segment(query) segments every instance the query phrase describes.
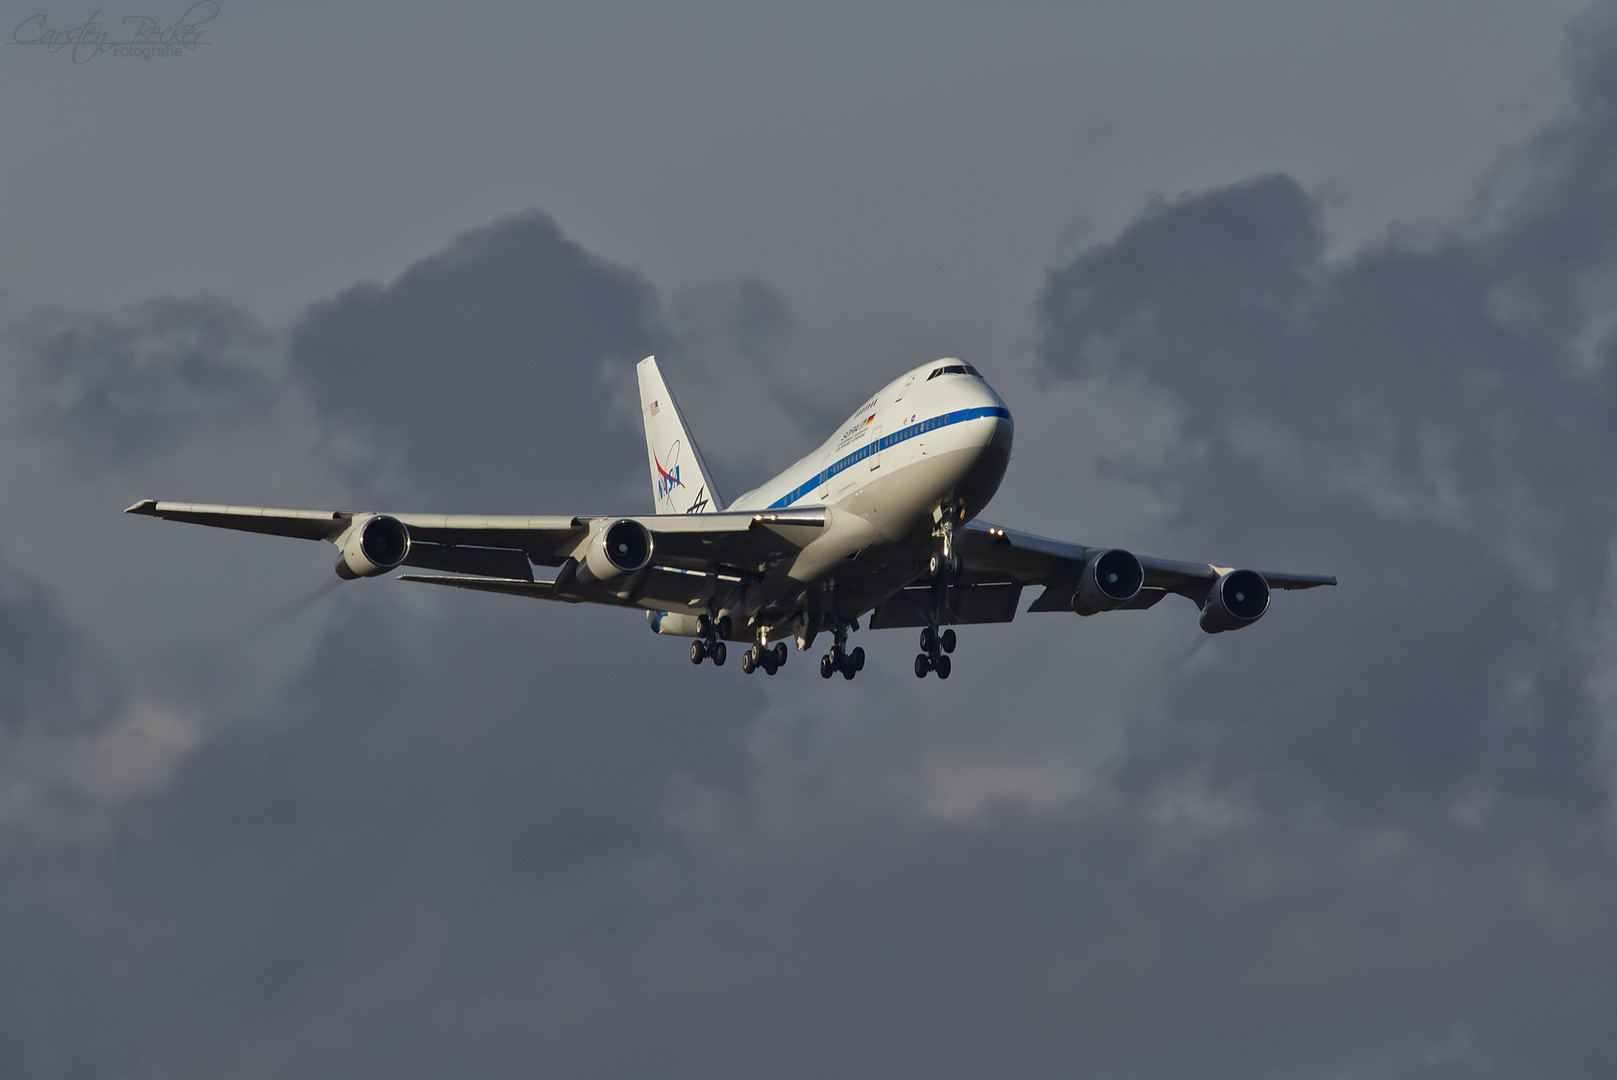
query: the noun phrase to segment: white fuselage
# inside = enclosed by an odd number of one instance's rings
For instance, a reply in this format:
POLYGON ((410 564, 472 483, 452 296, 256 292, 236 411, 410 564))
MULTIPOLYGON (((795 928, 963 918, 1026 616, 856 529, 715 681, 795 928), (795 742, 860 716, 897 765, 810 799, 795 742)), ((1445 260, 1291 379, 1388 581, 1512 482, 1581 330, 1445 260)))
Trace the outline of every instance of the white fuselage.
POLYGON ((923 545, 932 537, 940 507, 952 507, 961 522, 976 516, 994 494, 1008 465, 1014 426, 1004 402, 980 376, 958 360, 944 359, 914 369, 883 387, 821 446, 770 481, 732 502, 729 510, 766 510, 811 506, 826 506, 829 518, 823 537, 807 546, 791 566, 788 575, 797 582, 810 582, 830 571, 838 561, 873 545, 923 545))

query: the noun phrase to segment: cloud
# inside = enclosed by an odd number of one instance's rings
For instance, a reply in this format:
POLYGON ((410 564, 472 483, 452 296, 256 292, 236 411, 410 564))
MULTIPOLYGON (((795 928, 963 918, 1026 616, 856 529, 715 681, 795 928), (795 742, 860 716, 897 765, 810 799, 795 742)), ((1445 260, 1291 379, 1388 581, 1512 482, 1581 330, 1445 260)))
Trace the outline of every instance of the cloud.
POLYGON ((26 420, 37 435, 65 448, 81 468, 99 471, 174 448, 205 431, 219 431, 270 408, 274 392, 267 367, 273 363, 273 337, 251 317, 214 296, 159 298, 111 314, 61 309, 38 310, 14 329, 19 400, 26 404, 26 420))
MULTIPOLYGON (((1197 532, 1213 557, 1337 571, 1345 583, 1337 593, 1277 599, 1271 621, 1291 623, 1276 670, 1230 641, 1214 670, 1197 667, 1167 709, 1166 739, 1214 739, 1189 753, 1228 752, 1241 771, 1262 763, 1367 812, 1454 800, 1480 783, 1498 797, 1548 801, 1567 812, 1596 810, 1608 798, 1598 742, 1607 717, 1591 689, 1604 660, 1584 644, 1601 624, 1617 518, 1608 496, 1613 478, 1611 410, 1617 391, 1610 346, 1585 347, 1608 314, 1595 287, 1617 264, 1590 258, 1598 241, 1567 245, 1578 200, 1559 197, 1608 167, 1603 158, 1565 153, 1565 143, 1603 145, 1615 131, 1603 100, 1590 100, 1554 134, 1556 180, 1505 220, 1474 234, 1397 235, 1340 262, 1327 261, 1318 205, 1289 177, 1267 177, 1163 204, 1108 243, 1054 272, 1040 301, 1040 361, 1052 378, 1146 381, 1170 401, 1178 419, 1176 453, 1135 475, 1178 509, 1175 524, 1197 532)), ((1596 217, 1584 229, 1617 232, 1596 217)))
MULTIPOLYGON (((13 830, 0 899, 0 1060, 40 1075, 220 1076, 505 1074, 724 1076, 1606 1076, 1617 1061, 1605 1014, 1617 990, 1617 874, 1611 852, 1609 643, 1617 641, 1608 324, 1611 31, 1589 23, 1578 40, 1573 110, 1509 162, 1510 173, 1465 229, 1400 231, 1350 257, 1329 256, 1317 198, 1279 174, 1169 200, 1053 272, 1038 303, 1037 363, 1047 381, 1148 395, 1150 416, 1172 418, 1166 452, 1114 464, 1115 477, 1175 508, 1161 527, 1179 554, 1341 574, 1341 589, 1281 597, 1257 628, 1206 639, 1177 599, 1142 617, 1182 627, 1115 670, 1150 670, 1127 694, 1116 768, 1096 774, 1044 746, 1013 746, 1000 720, 1035 706, 1085 725, 1098 665, 1007 647, 966 746, 940 745, 936 729, 969 665, 947 687, 875 664, 860 682, 825 686, 797 659, 778 680, 696 670, 631 614, 357 581, 275 609, 296 653, 197 636, 125 690, 49 593, 13 577, 0 596, 0 712, 11 747, 7 789, 56 791, 16 822, 70 801, 104 826, 48 845, 37 827, 13 830)), ((358 286, 312 308, 290 332, 290 364, 263 368, 271 398, 306 398, 323 441, 275 465, 293 475, 332 453, 358 493, 459 509, 590 509, 646 495, 629 365, 655 348, 681 361, 702 408, 793 418, 791 307, 765 283, 713 286, 660 301, 650 285, 527 213, 467 234, 387 284, 358 286)), ((134 429, 177 414, 186 454, 208 458, 231 436, 172 403, 153 388, 94 408, 134 429)), ((153 587, 182 622, 243 569, 167 570, 192 588, 153 587)), ((117 335, 73 370, 127 375, 117 335)))
POLYGON ((202 741, 200 718, 154 700, 129 701, 108 663, 65 616, 50 593, 0 559, 0 865, 20 847, 53 848, 99 842, 128 824, 132 804, 162 792, 183 760, 202 741))
POLYGON ((294 374, 330 424, 343 459, 360 490, 455 502, 447 510, 516 512, 513 507, 568 507, 589 514, 621 502, 615 489, 602 490, 603 478, 639 477, 643 452, 636 397, 626 398, 620 411, 603 417, 594 404, 621 385, 633 386, 632 365, 666 339, 654 290, 637 275, 584 250, 544 214, 530 211, 466 233, 443 251, 419 261, 389 285, 358 285, 308 310, 291 335, 290 358, 294 374))

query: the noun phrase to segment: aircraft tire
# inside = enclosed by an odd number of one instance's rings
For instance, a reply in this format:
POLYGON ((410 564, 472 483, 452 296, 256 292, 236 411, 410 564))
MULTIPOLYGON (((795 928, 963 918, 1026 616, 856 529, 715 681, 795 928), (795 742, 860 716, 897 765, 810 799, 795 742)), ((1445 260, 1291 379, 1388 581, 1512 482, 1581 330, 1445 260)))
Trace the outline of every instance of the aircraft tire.
POLYGON ((939 679, 948 679, 952 670, 952 663, 949 656, 947 654, 938 656, 934 663, 939 679))
POLYGON ((928 657, 925 653, 921 653, 916 656, 914 664, 914 669, 915 675, 919 678, 924 678, 930 668, 930 662, 928 657))
POLYGON ((756 670, 757 664, 753 653, 750 649, 742 654, 742 668, 745 673, 750 675, 756 670))
POLYGON ((774 649, 776 667, 783 667, 786 663, 788 655, 788 650, 785 642, 778 642, 774 649))
POLYGON ((708 650, 715 666, 724 666, 727 656, 727 645, 722 641, 717 641, 710 646, 708 650))
POLYGON ((849 658, 852 664, 852 668, 855 672, 862 671, 865 665, 865 652, 862 647, 855 647, 850 654, 849 658))
POLYGON ((820 672, 823 679, 830 679, 834 674, 837 669, 837 665, 833 662, 831 654, 828 653, 822 657, 820 664, 820 672))
POLYGON ((940 641, 942 648, 945 653, 951 653, 955 650, 957 639, 955 631, 951 628, 944 630, 941 635, 940 641))
POLYGON ((937 644, 937 634, 931 626, 922 629, 920 636, 920 647, 923 652, 931 653, 937 644))
POLYGON ((703 643, 699 640, 692 643, 690 654, 691 663, 694 665, 700 665, 705 657, 705 649, 703 643))
POLYGON ((842 673, 845 680, 853 680, 857 673, 857 668, 850 663, 844 665, 842 669, 842 673))

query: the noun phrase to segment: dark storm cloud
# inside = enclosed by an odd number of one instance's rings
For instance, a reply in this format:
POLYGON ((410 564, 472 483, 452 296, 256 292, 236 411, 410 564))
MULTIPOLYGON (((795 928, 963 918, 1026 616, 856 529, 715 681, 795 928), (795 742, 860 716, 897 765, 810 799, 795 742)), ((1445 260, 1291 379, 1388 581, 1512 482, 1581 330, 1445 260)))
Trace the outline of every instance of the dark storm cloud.
POLYGON ((9 739, 21 738, 45 728, 61 734, 80 730, 107 714, 115 697, 105 666, 88 650, 79 632, 61 615, 41 586, 18 573, 0 552, 0 732, 9 739))
MULTIPOLYGON (((1213 678, 1231 704, 1215 739, 1251 740, 1250 749, 1353 802, 1448 800, 1467 782, 1572 803, 1599 798, 1595 739, 1602 716, 1590 695, 1591 655, 1583 646, 1599 612, 1616 518, 1611 506, 1613 370, 1579 350, 1586 318, 1521 317, 1520 248, 1541 259, 1554 236, 1518 227, 1501 236, 1391 242, 1337 266, 1326 263, 1317 209, 1293 181, 1278 176, 1183 200, 1160 210, 1053 276, 1041 302, 1043 363, 1055 374, 1145 378, 1171 395, 1181 418, 1179 452, 1147 479, 1178 511, 1178 524, 1200 532, 1213 557, 1318 564, 1345 577, 1341 593, 1276 603, 1276 619, 1309 619, 1308 639, 1277 642, 1291 661, 1271 678, 1233 658, 1213 678), (1242 689, 1261 679, 1279 699, 1310 702, 1304 717, 1283 706, 1249 712, 1242 689), (1323 684, 1333 689, 1325 702, 1309 691, 1323 684)), ((1175 715, 1221 712, 1210 700, 1179 702, 1175 715)))
POLYGON ((593 512, 619 502, 616 488, 601 487, 639 474, 643 453, 632 365, 663 341, 655 293, 643 280, 569 241, 548 216, 532 211, 465 234, 444 251, 418 262, 388 286, 360 285, 310 309, 291 337, 292 368, 327 419, 341 448, 365 447, 349 464, 362 488, 372 491, 390 488, 455 501, 449 511, 510 512, 529 507, 568 507, 570 512, 593 512), (625 415, 603 415, 598 404, 626 386, 625 415))
POLYGON ((1617 863, 1612 846, 1609 677, 1616 508, 1617 355, 1612 336, 1617 253, 1617 41, 1608 22, 1584 24, 1575 57, 1575 109, 1510 162, 1509 197, 1467 230, 1395 233, 1358 255, 1328 258, 1318 203, 1290 178, 1276 175, 1169 201, 1051 275, 1039 303, 1039 361, 1050 378, 1146 383, 1172 403, 1178 426, 1164 463, 1117 465, 1175 507, 1174 534, 1215 559, 1341 574, 1339 591, 1278 597, 1266 622, 1238 637, 1205 641, 1216 661, 1169 674, 1159 710, 1137 718, 1118 779, 1129 828, 1178 816, 1212 830, 1152 870, 1128 857, 1109 859, 1170 963, 1162 979, 1192 989, 1168 1014, 1216 1020, 1164 1057, 1126 1055, 1153 1075, 1185 1075, 1196 1053, 1204 1076, 1276 1068, 1324 1074, 1349 1062, 1399 1075, 1602 1076, 1617 1068, 1617 1045, 1586 1005, 1617 992, 1617 863), (1261 1016, 1284 1016, 1291 1031, 1266 1031, 1261 1016), (1154 907, 1156 873, 1174 884, 1154 907), (1207 934, 1199 945, 1181 933, 1200 924, 1207 934))
POLYGON ((38 434, 68 448, 80 465, 96 470, 176 447, 201 431, 228 426, 269 407, 273 392, 266 366, 272 337, 248 315, 217 298, 206 295, 187 299, 162 297, 110 315, 57 309, 38 312, 15 329, 20 361, 17 374, 28 420, 38 434))
MULTIPOLYGON (((1518 318, 1520 249, 1541 259, 1554 234, 1522 228, 1478 241, 1456 237, 1422 245, 1396 241, 1338 267, 1326 265, 1315 209, 1290 180, 1273 178, 1175 203, 1055 276, 1040 305, 1047 329, 1040 354, 1053 371, 1144 376, 1173 395, 1182 416, 1183 452, 1151 480, 1205 534, 1218 556, 1265 549, 1270 559, 1327 558, 1349 579, 1342 625, 1307 646, 1329 660, 1289 668, 1284 689, 1299 693, 1324 678, 1337 690, 1329 707, 1302 726, 1278 709, 1258 740, 1350 798, 1444 798, 1479 774, 1516 791, 1568 799, 1593 797, 1594 739, 1601 716, 1588 695, 1591 657, 1583 647, 1604 593, 1614 521, 1610 503, 1613 373, 1605 358, 1580 351, 1586 318, 1518 318)), ((1259 677, 1250 669, 1229 679, 1231 701, 1239 701, 1240 679, 1259 677)))
MULTIPOLYGON (((1602 808, 1606 796, 1596 740, 1606 719, 1591 682, 1607 659, 1587 645, 1605 617, 1617 511, 1612 500, 1617 403, 1612 287, 1617 280, 1617 57, 1606 32, 1579 38, 1576 113, 1537 139, 1514 164, 1529 180, 1490 225, 1475 233, 1397 236, 1345 261, 1328 261, 1318 207, 1290 178, 1268 177, 1162 206, 1109 243, 1054 273, 1040 302, 1040 358, 1051 375, 1143 378, 1172 398, 1180 418, 1179 453, 1144 479, 1178 507, 1180 524, 1201 528, 1216 557, 1327 565, 1345 577, 1341 594, 1323 599, 1336 613, 1284 644, 1289 660, 1267 684, 1280 699, 1311 702, 1306 711, 1272 707, 1254 715, 1181 701, 1191 714, 1224 714, 1213 739, 1247 741, 1250 753, 1358 804, 1450 799, 1476 783, 1494 795, 1544 799, 1565 810, 1602 808), (1330 686, 1329 700, 1315 703, 1309 687, 1330 686)), ((1233 658, 1216 677, 1232 703, 1263 674, 1233 658)), ((1304 607, 1281 598, 1276 617, 1304 607)))
MULTIPOLYGON (((270 1075, 338 1061, 350 1075, 432 1073, 422 1054, 502 1072, 525 1058, 533 1042, 507 1032, 492 1046, 476 1030, 421 1029, 423 1010, 458 998, 442 979, 502 1006, 524 992, 523 965, 611 944, 637 905, 632 879, 640 860, 670 844, 661 808, 676 776, 733 791, 746 767, 737 732, 761 704, 759 683, 732 680, 722 701, 691 700, 669 681, 691 671, 678 645, 652 636, 640 615, 436 594, 393 582, 365 582, 287 615, 316 636, 310 661, 267 706, 241 704, 220 673, 194 679, 207 722, 190 726, 170 709, 100 710, 90 745, 65 747, 48 777, 95 803, 139 796, 141 812, 72 852, 15 852, 5 908, 45 938, 2 937, 8 969, 47 978, 52 990, 5 1031, 7 1061, 35 1063, 43 1074, 270 1075), (169 754, 132 775, 109 768, 107 756, 150 734, 169 754), (94 1032, 53 1053, 74 1014, 102 1017, 94 1032), (73 955, 48 977, 40 965, 73 955)), ((531 498, 549 511, 608 505, 649 502, 631 366, 656 335, 656 297, 635 279, 563 239, 549 220, 530 214, 473 233, 414 267, 390 288, 357 288, 310 312, 294 332, 290 373, 273 383, 276 394, 309 397, 330 443, 398 451, 385 480, 401 491, 489 492, 495 509, 514 510, 507 485, 540 476, 531 498), (397 377, 368 388, 365 364, 398 361, 397 377), (453 342, 463 364, 440 365, 432 342, 453 342)), ((224 670, 232 644, 218 641, 184 664, 224 670)), ((60 660, 16 688, 76 684, 60 660)), ((758 342, 776 331, 755 322, 729 333, 707 322, 725 340, 758 342)), ((212 428, 188 430, 194 454, 219 443, 212 428)), ((55 723, 49 714, 19 708, 16 725, 55 723)), ((55 649, 48 621, 24 645, 55 649)), ((125 408, 143 423, 155 419, 145 398, 125 408)))

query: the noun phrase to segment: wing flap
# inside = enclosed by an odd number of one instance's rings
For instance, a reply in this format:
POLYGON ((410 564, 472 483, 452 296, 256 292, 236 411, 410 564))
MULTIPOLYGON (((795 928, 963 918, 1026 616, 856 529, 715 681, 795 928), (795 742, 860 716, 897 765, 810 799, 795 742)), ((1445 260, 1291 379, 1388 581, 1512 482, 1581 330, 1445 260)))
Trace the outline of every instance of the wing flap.
POLYGON ((1273 589, 1296 590, 1313 588, 1321 586, 1336 586, 1338 582, 1335 575, 1313 575, 1291 574, 1262 571, 1258 571, 1273 589))
MULTIPOLYGON (((1016 583, 995 583, 951 586, 946 592, 944 616, 940 625, 956 625, 1007 622, 1014 620, 1023 586, 1016 583)), ((871 613, 869 625, 872 629, 928 626, 933 610, 933 588, 929 585, 904 589, 883 601, 871 613)))
POLYGON ((528 555, 519 549, 443 545, 413 540, 403 564, 410 567, 466 574, 487 578, 534 580, 528 555))
MULTIPOLYGON (((1072 612, 1076 610, 1073 604, 1073 588, 1054 585, 1048 587, 1027 609, 1030 613, 1055 611, 1072 612)), ((1142 587, 1138 594, 1131 600, 1112 610, 1117 611, 1150 609, 1167 595, 1167 590, 1160 588, 1142 587)))
POLYGON ((455 587, 472 590, 517 595, 575 603, 580 601, 556 593, 552 582, 506 578, 463 575, 445 576, 405 574, 400 576, 397 580, 455 587))

